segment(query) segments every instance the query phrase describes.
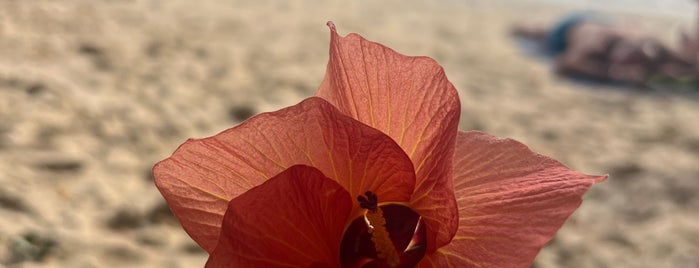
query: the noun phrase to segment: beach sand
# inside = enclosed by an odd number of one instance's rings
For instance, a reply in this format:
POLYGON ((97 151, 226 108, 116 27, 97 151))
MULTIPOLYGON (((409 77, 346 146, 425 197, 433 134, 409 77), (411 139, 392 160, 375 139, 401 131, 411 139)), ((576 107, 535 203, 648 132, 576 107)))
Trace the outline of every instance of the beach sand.
MULTIPOLYGON (((570 10, 565 7, 509 1, 353 1, 349 3, 314 1, 279 3, 272 1, 215 1, 84 0, 64 1, 0 1, 0 266, 11 267, 202 267, 208 257, 183 231, 155 187, 150 173, 153 164, 171 154, 186 138, 210 136, 235 125, 251 115, 292 105, 313 94, 323 78, 328 56, 329 31, 324 22, 333 19, 341 35, 356 32, 408 55, 425 55, 437 59, 459 92, 462 103, 461 130, 473 129, 520 140, 536 151, 554 157, 572 168, 588 174, 611 174, 607 182, 594 186, 579 209, 538 256, 534 267, 699 267, 699 95, 687 93, 646 91, 605 85, 582 84, 553 75, 547 62, 523 54, 509 37, 509 27, 518 20, 551 21, 570 10)), ((689 22, 672 17, 643 14, 616 14, 623 20, 646 29, 669 42, 689 22)))

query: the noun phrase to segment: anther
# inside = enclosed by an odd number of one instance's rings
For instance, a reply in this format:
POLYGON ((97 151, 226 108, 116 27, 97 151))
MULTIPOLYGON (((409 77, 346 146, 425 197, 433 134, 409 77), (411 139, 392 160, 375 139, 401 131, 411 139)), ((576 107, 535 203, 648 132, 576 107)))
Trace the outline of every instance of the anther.
POLYGON ((378 199, 377 195, 370 191, 366 191, 364 196, 361 195, 357 197, 357 199, 360 205, 360 207, 368 210, 375 213, 378 206, 378 199))

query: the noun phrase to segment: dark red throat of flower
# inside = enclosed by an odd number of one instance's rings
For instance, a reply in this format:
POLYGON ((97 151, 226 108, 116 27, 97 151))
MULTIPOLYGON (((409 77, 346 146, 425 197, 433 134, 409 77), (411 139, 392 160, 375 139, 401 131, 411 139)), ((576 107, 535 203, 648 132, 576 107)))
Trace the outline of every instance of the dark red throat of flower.
POLYGON ((364 196, 357 196, 360 207, 366 209, 364 215, 353 220, 345 232, 342 242, 340 255, 342 267, 361 267, 365 268, 378 267, 414 267, 424 256, 426 250, 425 227, 419 215, 411 209, 403 205, 393 204, 379 205, 378 196, 371 191, 367 191, 364 196))

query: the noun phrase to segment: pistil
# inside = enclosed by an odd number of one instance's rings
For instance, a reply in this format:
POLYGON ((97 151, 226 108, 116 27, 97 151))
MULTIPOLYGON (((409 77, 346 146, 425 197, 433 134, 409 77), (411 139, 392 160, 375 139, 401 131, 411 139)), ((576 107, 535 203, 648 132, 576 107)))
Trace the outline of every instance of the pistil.
POLYGON ((386 227, 386 221, 383 215, 383 211, 378 205, 378 199, 377 195, 370 191, 366 191, 365 196, 357 196, 361 207, 367 210, 364 216, 367 223, 369 233, 371 234, 371 239, 377 252, 378 258, 385 260, 389 266, 394 267, 400 263, 400 258, 398 253, 394 246, 389 233, 386 227))

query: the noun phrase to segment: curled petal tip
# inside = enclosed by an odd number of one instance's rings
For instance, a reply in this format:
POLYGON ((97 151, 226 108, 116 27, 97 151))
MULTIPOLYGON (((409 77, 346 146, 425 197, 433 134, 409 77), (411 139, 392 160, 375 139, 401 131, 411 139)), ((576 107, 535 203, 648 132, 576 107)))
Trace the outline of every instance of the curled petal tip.
POLYGON ((332 21, 328 21, 326 24, 330 29, 333 32, 337 31, 336 30, 336 28, 333 22, 332 21))
POLYGON ((596 176, 595 180, 594 181, 595 185, 597 183, 599 183, 603 182, 607 180, 609 176, 610 175, 606 174, 604 175, 600 175, 596 176))

